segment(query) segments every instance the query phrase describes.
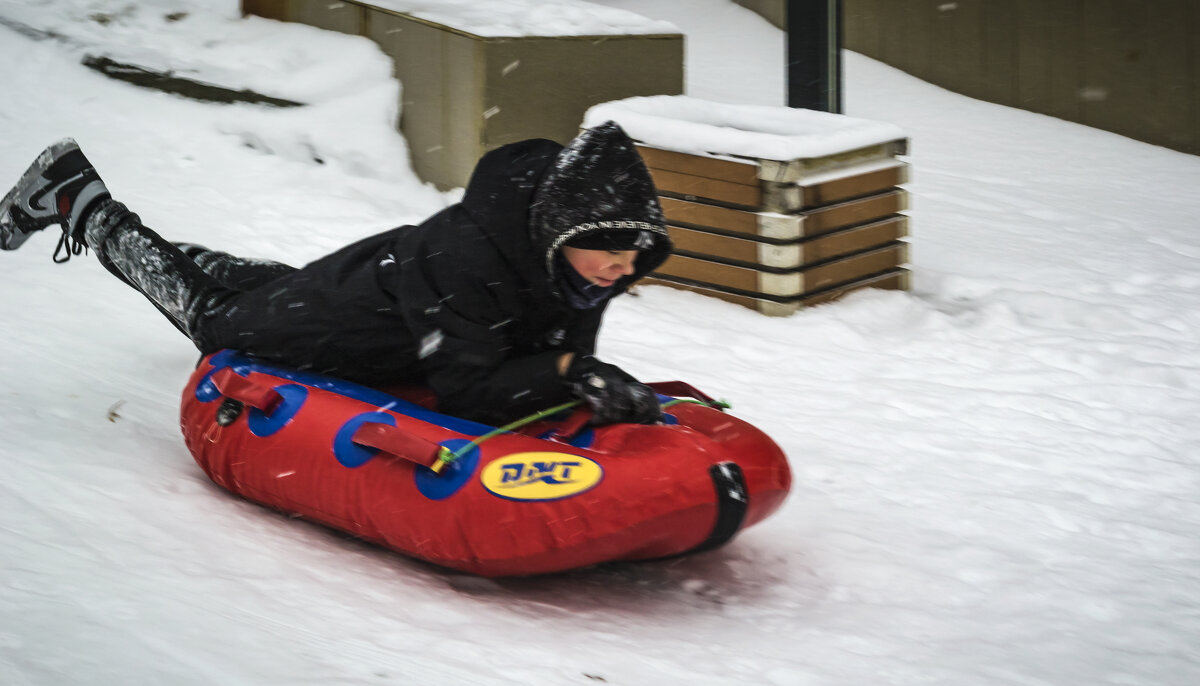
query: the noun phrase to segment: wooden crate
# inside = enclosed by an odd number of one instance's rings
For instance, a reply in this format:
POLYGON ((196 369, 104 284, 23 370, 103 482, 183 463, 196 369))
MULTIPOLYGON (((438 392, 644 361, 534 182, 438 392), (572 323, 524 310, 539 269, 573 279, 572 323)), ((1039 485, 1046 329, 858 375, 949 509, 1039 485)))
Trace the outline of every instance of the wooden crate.
POLYGON ((908 219, 905 215, 891 215, 885 218, 805 239, 783 241, 756 239, 687 227, 668 225, 668 230, 677 254, 760 268, 792 269, 845 256, 897 241, 907 235, 908 219))
POLYGON ((604 103, 589 110, 583 124, 588 127, 614 120, 635 140, 655 184, 674 248, 672 255, 647 278, 652 283, 665 283, 742 304, 767 314, 788 314, 805 305, 828 300, 847 290, 871 286, 898 289, 909 287, 907 270, 909 219, 902 214, 908 206, 909 164, 897 158, 910 152, 903 130, 892 124, 803 109, 717 103, 684 96, 650 97, 604 103))
POLYGON ((684 280, 657 276, 646 277, 638 283, 653 285, 662 285, 697 293, 747 307, 769 316, 789 316, 800 308, 830 302, 850 292, 866 288, 873 288, 889 290, 908 290, 910 286, 910 275, 908 270, 901 268, 830 287, 816 292, 793 298, 773 298, 738 293, 684 280))
MULTIPOLYGON (((735 163, 730 170, 738 172, 722 178, 648 166, 658 191, 665 196, 756 211, 791 213, 884 192, 908 181, 908 164, 897 160, 882 160, 812 175, 792 182, 765 181, 749 175, 748 165, 735 163)), ((714 172, 706 166, 704 172, 714 172)))
POLYGON ((908 289, 909 272, 901 266, 908 261, 909 219, 901 213, 908 208, 908 193, 899 186, 909 181, 909 165, 895 156, 907 153, 907 140, 899 139, 819 157, 782 161, 728 155, 689 154, 642 144, 638 146, 655 182, 674 247, 673 254, 647 280, 714 296, 771 315, 787 315, 804 306, 826 302, 857 288, 908 289))
POLYGON ((788 214, 742 210, 670 197, 659 197, 668 224, 713 232, 767 240, 799 240, 890 217, 908 208, 907 192, 902 189, 891 189, 884 192, 831 205, 788 214))
POLYGON ((907 243, 898 241, 837 259, 793 269, 754 268, 677 254, 670 256, 652 275, 699 284, 755 297, 796 298, 840 284, 852 282, 866 277, 896 269, 907 261, 907 243))

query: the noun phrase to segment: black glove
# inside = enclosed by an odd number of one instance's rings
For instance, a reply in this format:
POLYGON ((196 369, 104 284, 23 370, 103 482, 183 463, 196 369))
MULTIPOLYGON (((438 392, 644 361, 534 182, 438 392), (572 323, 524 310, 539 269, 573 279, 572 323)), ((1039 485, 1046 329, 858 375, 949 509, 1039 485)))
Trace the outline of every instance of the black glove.
POLYGON ((593 411, 592 425, 619 423, 653 424, 662 420, 662 414, 657 393, 616 366, 602 362, 589 355, 575 355, 563 377, 576 395, 585 401, 593 411))

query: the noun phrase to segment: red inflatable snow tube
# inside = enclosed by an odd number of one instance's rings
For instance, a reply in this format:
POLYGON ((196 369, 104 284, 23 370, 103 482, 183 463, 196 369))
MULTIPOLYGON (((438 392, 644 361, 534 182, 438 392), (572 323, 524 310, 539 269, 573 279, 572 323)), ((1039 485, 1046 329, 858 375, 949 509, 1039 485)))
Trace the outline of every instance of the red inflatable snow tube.
MULTIPOLYGON (((181 423, 185 441, 201 468, 220 486, 256 502, 311 519, 431 563, 484 576, 528 575, 561 571, 608 561, 654 559, 714 548, 775 511, 787 495, 791 479, 785 456, 777 445, 757 428, 704 404, 682 403, 667 407, 665 424, 652 426, 623 424, 581 429, 580 414, 567 412, 476 442, 495 428, 441 414, 422 405, 420 388, 390 393, 273 365, 227 350, 205 358, 192 376, 182 398, 181 423)), ((678 394, 685 384, 654 385, 660 393, 678 394)))

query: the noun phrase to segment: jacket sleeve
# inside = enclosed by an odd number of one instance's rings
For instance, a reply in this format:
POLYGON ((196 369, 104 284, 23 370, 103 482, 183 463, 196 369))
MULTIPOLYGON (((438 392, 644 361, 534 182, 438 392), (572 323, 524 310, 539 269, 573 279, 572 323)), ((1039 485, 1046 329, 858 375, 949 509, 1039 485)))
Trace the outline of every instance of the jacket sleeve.
POLYGON ((573 394, 559 376, 557 370, 557 360, 561 352, 554 351, 505 360, 495 367, 490 368, 453 365, 440 366, 428 376, 428 382, 439 397, 438 411, 491 424, 499 425, 570 400, 573 394))
POLYGON ((514 344, 507 326, 513 307, 472 275, 470 265, 433 258, 425 260, 417 274, 406 274, 402 279, 407 285, 402 305, 410 332, 418 344, 418 365, 425 381, 438 396, 438 411, 491 424, 500 424, 569 400, 573 395, 558 373, 557 360, 568 348, 513 357, 514 344))
POLYGON ((596 350, 596 340, 603 315, 608 303, 606 302, 598 306, 584 312, 573 328, 568 339, 568 350, 583 355, 594 355, 596 350))
MULTIPOLYGON (((499 425, 570 400, 576 397, 558 374, 558 358, 565 353, 580 355, 593 354, 604 307, 597 307, 586 312, 571 328, 562 348, 525 356, 503 359, 494 364, 478 366, 449 363, 430 375, 429 382, 440 398, 439 407, 444 412, 499 425)), ((492 341, 484 345, 488 349, 510 349, 511 343, 505 339, 492 341)), ((451 348, 461 346, 464 353, 470 346, 457 339, 451 343, 451 348)), ((465 354, 458 359, 470 359, 471 354, 465 354)), ((494 328, 502 334, 504 326, 494 328)))

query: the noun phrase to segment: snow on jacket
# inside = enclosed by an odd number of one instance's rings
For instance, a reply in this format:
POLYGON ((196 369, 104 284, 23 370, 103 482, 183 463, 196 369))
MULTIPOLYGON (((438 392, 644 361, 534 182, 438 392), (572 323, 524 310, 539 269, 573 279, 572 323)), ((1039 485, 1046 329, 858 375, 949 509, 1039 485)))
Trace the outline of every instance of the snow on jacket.
MULTIPOLYGON (((426 383, 437 394, 439 411, 498 424, 567 400, 572 395, 557 373, 557 360, 563 353, 592 354, 606 302, 588 310, 572 310, 558 292, 552 274, 553 254, 561 246, 553 232, 575 229, 570 226, 530 228, 530 209, 540 182, 549 168, 578 184, 579 174, 600 174, 608 171, 572 162, 559 144, 545 140, 529 140, 500 147, 482 157, 461 200, 417 226, 401 227, 358 241, 267 286, 277 296, 265 299, 253 334, 239 333, 246 346, 229 339, 217 343, 315 371, 374 386, 406 382, 426 383)), ((654 247, 640 252, 633 274, 617 282, 616 293, 663 262, 671 249, 651 183, 635 186, 641 197, 621 203, 639 209, 619 221, 606 221, 606 201, 582 215, 594 219, 587 231, 618 230, 628 219, 653 227, 654 247)))

